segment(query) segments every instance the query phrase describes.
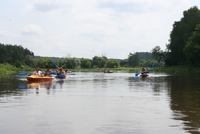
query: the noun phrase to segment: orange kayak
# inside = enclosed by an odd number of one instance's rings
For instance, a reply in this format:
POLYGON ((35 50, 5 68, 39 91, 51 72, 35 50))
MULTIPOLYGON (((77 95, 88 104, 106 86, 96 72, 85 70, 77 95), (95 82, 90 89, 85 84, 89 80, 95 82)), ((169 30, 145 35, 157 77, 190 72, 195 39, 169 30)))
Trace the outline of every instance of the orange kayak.
POLYGON ((26 77, 29 82, 42 82, 51 81, 55 78, 52 76, 41 76, 35 75, 31 75, 26 77))

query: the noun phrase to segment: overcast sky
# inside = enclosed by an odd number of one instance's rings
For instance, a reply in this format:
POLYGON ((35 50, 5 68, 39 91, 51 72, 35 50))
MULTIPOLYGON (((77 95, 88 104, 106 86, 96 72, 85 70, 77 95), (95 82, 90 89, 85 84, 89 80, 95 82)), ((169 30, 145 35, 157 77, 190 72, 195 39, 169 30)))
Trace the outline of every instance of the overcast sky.
POLYGON ((104 55, 108 58, 116 58, 123 59, 127 58, 129 53, 142 52, 149 52, 156 46, 160 46, 164 51, 168 42, 173 23, 180 20, 183 16, 183 12, 194 6, 200 7, 200 0, 55 0, 0 0, 0 43, 15 45, 22 45, 23 47, 33 51, 35 56, 64 57, 91 58, 104 55))

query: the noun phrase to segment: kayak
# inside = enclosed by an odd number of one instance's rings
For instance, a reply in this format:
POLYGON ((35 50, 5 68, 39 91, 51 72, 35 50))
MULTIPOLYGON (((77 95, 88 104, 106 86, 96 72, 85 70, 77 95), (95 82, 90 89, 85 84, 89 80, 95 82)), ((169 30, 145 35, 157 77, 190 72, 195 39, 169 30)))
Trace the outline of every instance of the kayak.
POLYGON ((66 75, 64 74, 59 74, 54 77, 60 79, 65 79, 66 77, 66 75))
POLYGON ((141 74, 140 77, 144 77, 143 78, 148 76, 148 74, 141 74))
POLYGON ((107 72, 103 72, 106 73, 114 73, 111 71, 107 72))
POLYGON ((42 82, 51 81, 55 78, 52 76, 41 76, 35 75, 31 75, 26 77, 29 82, 42 82))

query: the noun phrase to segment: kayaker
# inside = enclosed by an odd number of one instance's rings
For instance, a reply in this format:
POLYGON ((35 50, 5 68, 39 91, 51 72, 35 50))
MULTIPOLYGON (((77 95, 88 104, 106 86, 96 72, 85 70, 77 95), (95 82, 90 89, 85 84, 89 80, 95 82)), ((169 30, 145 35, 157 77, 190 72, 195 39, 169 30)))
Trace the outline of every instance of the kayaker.
POLYGON ((144 74, 145 70, 144 66, 140 72, 142 74, 144 74))
POLYGON ((143 67, 141 71, 140 70, 141 74, 147 74, 148 72, 148 70, 147 69, 143 67))
POLYGON ((42 70, 41 72, 39 67, 35 67, 37 68, 35 70, 32 74, 40 76, 43 76, 42 70))
POLYGON ((67 69, 65 71, 66 74, 71 72, 67 69))
POLYGON ((57 72, 57 75, 61 74, 65 74, 65 72, 62 68, 61 66, 56 72, 57 72))
POLYGON ((46 66, 45 74, 43 75, 47 76, 51 76, 51 73, 52 71, 49 66, 46 66))

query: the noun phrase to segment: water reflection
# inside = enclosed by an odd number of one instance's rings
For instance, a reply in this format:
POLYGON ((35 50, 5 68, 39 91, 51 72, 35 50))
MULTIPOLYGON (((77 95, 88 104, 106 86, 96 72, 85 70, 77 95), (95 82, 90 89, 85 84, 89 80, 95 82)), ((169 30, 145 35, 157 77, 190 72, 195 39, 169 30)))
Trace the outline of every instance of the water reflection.
POLYGON ((200 123, 200 87, 198 86, 200 78, 198 74, 185 74, 169 75, 152 73, 146 78, 137 77, 133 74, 129 73, 114 73, 110 74, 98 73, 78 73, 75 75, 69 76, 64 80, 60 80, 56 79, 52 82, 36 83, 27 83, 27 79, 5 78, 0 80, 0 114, 6 116, 0 116, 0 119, 6 121, 0 125, 5 131, 0 130, 0 133, 6 132, 14 133, 16 129, 12 123, 14 118, 16 122, 21 120, 25 123, 18 127, 25 133, 22 128, 26 127, 29 132, 38 130, 50 133, 52 130, 56 130, 60 133, 63 133, 55 128, 61 128, 64 133, 68 132, 69 130, 81 133, 82 129, 86 133, 154 133, 159 134, 176 133, 190 133, 194 134, 199 133, 200 123), (68 124, 68 127, 58 125, 56 124, 68 124), (84 124, 84 127, 79 128, 80 124, 84 124), (7 129, 10 126, 15 129, 7 129), (31 125, 33 124, 38 124, 33 127, 31 125), (52 128, 49 132, 47 128, 52 128), (13 111, 8 114, 7 111, 13 111), (29 126, 26 124, 32 124, 29 126))
POLYGON ((176 75, 173 77, 171 77, 170 81, 168 81, 171 88, 170 92, 171 102, 171 108, 173 111, 173 119, 183 121, 184 129, 188 132, 194 134, 200 133, 200 90, 199 81, 200 79, 199 74, 195 74, 189 73, 191 74, 184 74, 176 75))
POLYGON ((26 89, 26 83, 25 81, 23 82, 18 79, 15 77, 9 76, 11 77, 8 77, 0 78, 0 97, 4 96, 2 97, 17 95, 23 95, 23 89, 26 89))
POLYGON ((56 81, 51 82, 53 81, 47 82, 28 82, 27 84, 27 88, 32 89, 36 89, 36 93, 39 94, 40 89, 41 89, 45 88, 48 94, 50 93, 51 89, 54 89, 55 92, 55 89, 62 89, 63 83, 64 85, 64 80, 54 80, 56 81))

